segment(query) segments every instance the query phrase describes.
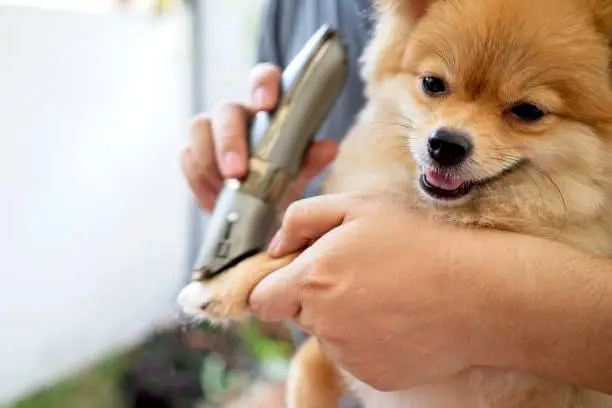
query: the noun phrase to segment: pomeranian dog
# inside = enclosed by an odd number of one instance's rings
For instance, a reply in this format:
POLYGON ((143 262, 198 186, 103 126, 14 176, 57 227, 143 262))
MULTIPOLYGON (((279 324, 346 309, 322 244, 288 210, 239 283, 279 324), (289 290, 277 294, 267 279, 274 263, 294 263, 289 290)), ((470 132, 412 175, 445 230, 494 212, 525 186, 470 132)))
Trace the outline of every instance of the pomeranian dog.
MULTIPOLYGON (((424 9, 416 6, 409 0, 377 0, 377 25, 373 38, 363 56, 363 71, 368 101, 342 145, 340 153, 325 184, 325 193, 385 190, 414 197, 414 206, 427 217, 462 225, 508 230, 556 239, 593 254, 612 255, 612 79, 611 68, 612 0, 431 0, 424 9)), ((339 396, 348 389, 367 407, 481 408, 593 408, 612 407, 612 397, 532 375, 506 370, 477 368, 426 386, 395 392, 379 392, 335 368, 322 354, 315 339, 311 339, 296 353, 289 378, 287 403, 290 408, 337 408, 339 396)), ((248 315, 248 296, 255 285, 268 274, 292 261, 296 255, 274 260, 261 253, 207 283, 194 282, 178 296, 185 313, 214 321, 236 321, 248 315)))

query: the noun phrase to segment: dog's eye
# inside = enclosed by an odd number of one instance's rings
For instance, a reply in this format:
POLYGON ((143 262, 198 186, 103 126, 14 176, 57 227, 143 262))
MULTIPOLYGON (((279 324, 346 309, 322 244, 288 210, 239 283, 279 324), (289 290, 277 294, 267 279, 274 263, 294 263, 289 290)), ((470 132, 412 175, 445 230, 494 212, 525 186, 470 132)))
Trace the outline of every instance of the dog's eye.
POLYGON ((447 87, 444 81, 437 77, 430 76, 426 76, 421 79, 422 88, 426 94, 433 95, 438 95, 447 92, 447 87))
POLYGON ((512 114, 522 121, 527 122, 535 122, 541 119, 545 116, 545 112, 544 112, 536 106, 532 104, 528 103, 522 103, 514 106, 511 110, 512 114))

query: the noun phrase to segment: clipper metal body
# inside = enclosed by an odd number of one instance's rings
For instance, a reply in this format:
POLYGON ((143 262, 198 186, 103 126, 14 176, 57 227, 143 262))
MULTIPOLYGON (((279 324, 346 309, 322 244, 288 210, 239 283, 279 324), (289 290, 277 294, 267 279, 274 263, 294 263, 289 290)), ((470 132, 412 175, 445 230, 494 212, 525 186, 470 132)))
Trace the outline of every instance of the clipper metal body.
POLYGON ((273 112, 259 112, 251 123, 249 138, 249 174, 244 180, 230 179, 225 182, 208 224, 193 276, 193 280, 206 280, 264 249, 274 226, 277 214, 276 206, 302 166, 304 155, 315 134, 326 118, 333 104, 344 86, 348 72, 346 48, 336 32, 327 26, 322 26, 309 40, 282 74, 281 93, 277 107, 273 112))

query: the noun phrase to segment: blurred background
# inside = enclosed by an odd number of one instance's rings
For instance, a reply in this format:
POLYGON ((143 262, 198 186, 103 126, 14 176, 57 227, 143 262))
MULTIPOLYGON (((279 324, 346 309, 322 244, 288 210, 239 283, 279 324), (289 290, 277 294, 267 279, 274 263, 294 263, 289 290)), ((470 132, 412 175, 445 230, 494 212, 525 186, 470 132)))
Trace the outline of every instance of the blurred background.
POLYGON ((195 207, 179 168, 179 154, 186 141, 189 118, 219 100, 246 98, 248 74, 254 60, 254 48, 262 0, 0 0, 0 265, 0 407, 33 408, 210 407, 223 406, 249 390, 256 376, 274 383, 283 378, 291 350, 283 328, 253 325, 221 331, 205 328, 190 330, 177 325, 176 294, 187 282, 205 219, 195 207))

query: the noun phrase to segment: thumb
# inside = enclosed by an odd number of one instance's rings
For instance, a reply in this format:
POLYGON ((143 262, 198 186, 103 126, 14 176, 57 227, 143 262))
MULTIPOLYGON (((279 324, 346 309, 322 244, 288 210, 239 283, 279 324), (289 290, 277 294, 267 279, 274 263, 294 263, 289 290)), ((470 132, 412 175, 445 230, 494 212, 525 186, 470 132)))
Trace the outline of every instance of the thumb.
POLYGON ((277 104, 280 91, 282 73, 279 67, 268 63, 263 63, 255 66, 252 71, 250 80, 251 96, 251 108, 254 112, 263 111, 271 111, 277 104))
POLYGON ((251 311, 256 317, 265 322, 277 322, 286 319, 291 319, 299 315, 301 308, 301 296, 300 292, 301 284, 300 271, 304 269, 299 256, 292 263, 272 273, 264 278, 254 289, 251 293, 249 301, 251 311))

